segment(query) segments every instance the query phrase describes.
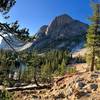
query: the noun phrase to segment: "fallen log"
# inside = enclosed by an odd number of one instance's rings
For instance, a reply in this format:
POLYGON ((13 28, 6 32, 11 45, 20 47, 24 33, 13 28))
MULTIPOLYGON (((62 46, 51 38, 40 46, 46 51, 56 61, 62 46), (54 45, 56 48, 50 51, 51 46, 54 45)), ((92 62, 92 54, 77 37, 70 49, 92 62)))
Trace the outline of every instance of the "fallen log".
MULTIPOLYGON (((18 87, 6 88, 4 89, 10 92, 18 91, 29 90, 34 90, 47 89, 51 89, 52 85, 51 84, 49 85, 37 86, 31 86, 27 87, 29 86, 23 87, 18 87)), ((1 88, 0 90, 2 90, 1 88)))

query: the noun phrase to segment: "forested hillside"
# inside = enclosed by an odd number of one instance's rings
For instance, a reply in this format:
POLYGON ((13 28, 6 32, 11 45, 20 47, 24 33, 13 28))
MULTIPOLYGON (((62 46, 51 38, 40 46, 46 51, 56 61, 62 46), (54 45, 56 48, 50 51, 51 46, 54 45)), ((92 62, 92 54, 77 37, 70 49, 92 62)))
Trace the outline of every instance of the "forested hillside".
MULTIPOLYGON (((93 9, 93 15, 88 19, 91 21, 90 25, 84 23, 73 18, 66 14, 63 14, 54 18, 54 19, 50 24, 42 26, 36 34, 30 34, 30 30, 27 28, 22 28, 18 20, 12 23, 6 22, 7 23, 0 22, 0 36, 1 40, 0 47, 0 100, 86 100, 100 100, 100 3, 92 0, 91 4, 93 9)), ((15 4, 16 4, 17 0, 0 0, 0 12, 4 20, 8 20, 11 16, 8 16, 9 12, 15 4)), ((35 24, 39 22, 37 21, 35 24)))

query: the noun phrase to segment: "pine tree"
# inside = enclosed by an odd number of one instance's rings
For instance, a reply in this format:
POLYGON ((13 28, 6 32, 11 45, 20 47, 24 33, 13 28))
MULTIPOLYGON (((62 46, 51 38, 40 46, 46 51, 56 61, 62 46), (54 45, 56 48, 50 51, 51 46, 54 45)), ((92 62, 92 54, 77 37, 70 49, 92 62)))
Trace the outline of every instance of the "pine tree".
POLYGON ((52 77, 51 67, 50 62, 48 63, 44 64, 46 65, 43 64, 41 68, 41 75, 42 81, 47 82, 47 81, 50 82, 52 77))
POLYGON ((66 65, 65 60, 63 58, 61 65, 59 67, 60 75, 63 75, 65 73, 66 65))
POLYGON ((89 63, 91 67, 91 71, 94 71, 94 69, 96 65, 97 61, 96 63, 96 59, 100 58, 100 48, 99 50, 100 46, 100 28, 99 30, 100 26, 100 4, 94 4, 93 7, 94 12, 93 16, 90 20, 92 21, 92 23, 89 28, 88 30, 87 39, 87 47, 89 51, 89 53, 87 57, 88 59, 89 57, 89 63))

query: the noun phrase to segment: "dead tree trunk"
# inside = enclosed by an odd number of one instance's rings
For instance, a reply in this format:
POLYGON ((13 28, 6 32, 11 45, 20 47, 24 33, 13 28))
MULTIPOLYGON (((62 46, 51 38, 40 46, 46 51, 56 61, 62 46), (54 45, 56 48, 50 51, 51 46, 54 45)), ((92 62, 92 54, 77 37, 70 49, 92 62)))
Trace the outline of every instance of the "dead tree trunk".
POLYGON ((37 81, 37 76, 36 78, 37 74, 36 71, 37 71, 35 67, 34 76, 34 80, 36 85, 39 86, 40 86, 37 81))

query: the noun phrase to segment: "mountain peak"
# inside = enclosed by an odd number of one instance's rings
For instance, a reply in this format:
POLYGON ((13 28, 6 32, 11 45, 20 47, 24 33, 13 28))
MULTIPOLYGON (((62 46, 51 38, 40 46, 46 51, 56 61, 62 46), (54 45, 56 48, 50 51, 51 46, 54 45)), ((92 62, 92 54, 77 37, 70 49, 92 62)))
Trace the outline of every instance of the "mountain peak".
POLYGON ((56 16, 51 22, 48 26, 42 26, 39 30, 37 34, 37 39, 35 45, 34 43, 34 48, 43 50, 44 49, 48 49, 49 47, 47 46, 51 46, 50 48, 53 49, 57 49, 58 47, 61 48, 71 48, 76 46, 76 41, 74 41, 75 40, 79 41, 77 40, 79 40, 81 44, 83 41, 80 41, 80 38, 80 37, 84 36, 82 37, 86 36, 87 28, 88 30, 88 25, 84 23, 74 19, 68 15, 66 14, 61 14, 63 15, 56 16), (77 39, 73 39, 73 40, 73 41, 70 39, 75 38, 77 39), (70 40, 71 42, 71 43, 69 42, 70 40))
POLYGON ((66 20, 70 20, 68 19, 72 20, 72 17, 67 14, 63 14, 55 17, 56 18, 61 18, 59 19, 65 18, 66 20))

